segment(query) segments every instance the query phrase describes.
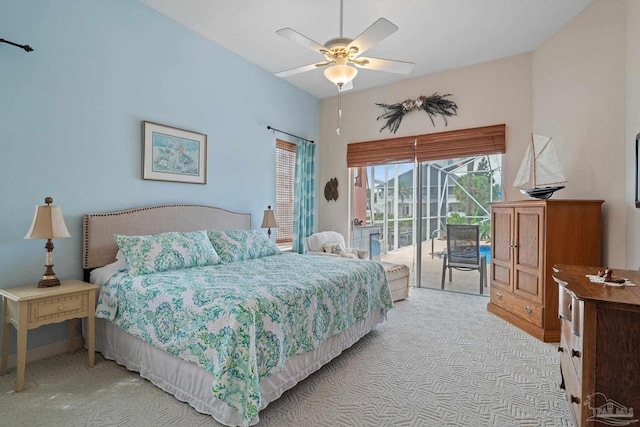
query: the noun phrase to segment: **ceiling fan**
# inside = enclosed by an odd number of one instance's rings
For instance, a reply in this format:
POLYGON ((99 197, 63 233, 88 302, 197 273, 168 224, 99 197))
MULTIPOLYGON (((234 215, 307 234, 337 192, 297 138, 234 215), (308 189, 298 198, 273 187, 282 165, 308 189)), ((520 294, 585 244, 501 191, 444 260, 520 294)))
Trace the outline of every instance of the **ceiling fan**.
POLYGON ((286 77, 318 68, 328 66, 324 72, 326 78, 338 86, 338 91, 353 89, 352 81, 358 72, 358 68, 376 70, 404 74, 408 74, 412 69, 415 63, 409 62, 359 56, 378 43, 398 30, 397 26, 384 18, 380 18, 354 39, 343 37, 343 0, 340 0, 340 36, 330 39, 323 46, 289 27, 276 31, 277 34, 323 55, 326 60, 310 64, 276 73, 277 77, 286 77))

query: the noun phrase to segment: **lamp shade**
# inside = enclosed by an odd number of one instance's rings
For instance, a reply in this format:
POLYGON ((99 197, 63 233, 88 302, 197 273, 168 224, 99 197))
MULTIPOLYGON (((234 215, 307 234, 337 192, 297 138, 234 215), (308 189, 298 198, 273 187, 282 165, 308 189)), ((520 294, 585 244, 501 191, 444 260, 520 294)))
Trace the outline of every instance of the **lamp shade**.
MULTIPOLYGON (((36 206, 33 221, 30 228, 25 237, 25 239, 42 239, 65 238, 71 237, 64 221, 61 208, 58 206, 52 206, 48 204, 43 206, 36 206)), ((47 198, 44 202, 52 203, 52 198, 47 198)))
POLYGON ((358 72, 357 68, 350 66, 346 64, 346 59, 338 57, 336 60, 336 64, 324 70, 324 74, 326 78, 338 86, 342 86, 354 79, 358 72))
POLYGON ((276 228, 279 226, 278 225, 275 218, 274 211, 270 209, 272 208, 268 205, 268 209, 264 211, 264 214, 262 223, 261 228, 276 228))

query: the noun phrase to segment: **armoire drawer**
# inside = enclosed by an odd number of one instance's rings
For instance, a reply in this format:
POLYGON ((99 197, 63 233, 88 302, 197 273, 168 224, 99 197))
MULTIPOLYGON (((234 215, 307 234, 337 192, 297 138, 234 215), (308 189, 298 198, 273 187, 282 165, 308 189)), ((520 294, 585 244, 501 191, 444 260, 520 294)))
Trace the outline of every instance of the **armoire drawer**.
POLYGON ((491 302, 498 306, 539 327, 543 327, 544 311, 543 307, 528 300, 519 297, 509 292, 500 289, 492 288, 491 291, 491 302))

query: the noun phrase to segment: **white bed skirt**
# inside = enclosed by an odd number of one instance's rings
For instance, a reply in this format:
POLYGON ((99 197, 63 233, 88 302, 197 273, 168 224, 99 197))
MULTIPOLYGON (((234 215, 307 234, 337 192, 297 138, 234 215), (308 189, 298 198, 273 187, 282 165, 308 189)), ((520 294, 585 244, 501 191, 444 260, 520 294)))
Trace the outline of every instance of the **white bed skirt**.
MULTIPOLYGON (((168 354, 125 332, 110 322, 102 319, 96 319, 96 350, 106 358, 114 361, 130 370, 139 372, 142 377, 147 379, 160 388, 173 395, 179 400, 187 403, 199 412, 210 415, 219 422, 228 426, 243 425, 240 413, 223 402, 213 398, 211 390, 213 378, 209 373, 195 365, 184 361, 168 354)), ((355 324, 341 334, 331 337, 317 349, 294 357, 287 362, 282 372, 260 381, 261 401, 261 410, 278 398, 286 391, 330 361, 352 345, 383 321, 384 317, 381 310, 377 310, 366 319, 355 324)), ((259 420, 258 416, 251 421, 249 425, 255 425, 259 420)))

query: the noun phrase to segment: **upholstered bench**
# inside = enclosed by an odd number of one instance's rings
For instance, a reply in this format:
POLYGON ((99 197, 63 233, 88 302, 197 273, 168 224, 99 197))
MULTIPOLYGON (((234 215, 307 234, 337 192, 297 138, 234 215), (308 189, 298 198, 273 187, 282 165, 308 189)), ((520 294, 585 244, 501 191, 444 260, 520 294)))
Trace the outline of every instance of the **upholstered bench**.
POLYGON ((408 297, 409 285, 409 280, 410 270, 408 266, 401 264, 397 264, 386 262, 381 262, 384 268, 391 292, 393 301, 405 299, 408 297))

